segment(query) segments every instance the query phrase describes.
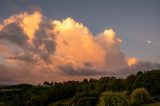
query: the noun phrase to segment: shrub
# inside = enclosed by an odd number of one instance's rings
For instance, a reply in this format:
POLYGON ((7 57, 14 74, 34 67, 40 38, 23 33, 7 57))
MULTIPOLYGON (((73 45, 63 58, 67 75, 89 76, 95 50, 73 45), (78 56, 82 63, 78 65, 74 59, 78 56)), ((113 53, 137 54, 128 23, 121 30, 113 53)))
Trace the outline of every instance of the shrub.
POLYGON ((74 101, 73 106, 96 106, 98 101, 98 96, 100 95, 96 92, 92 92, 88 93, 77 93, 73 98, 73 103, 74 101))
POLYGON ((131 104, 134 105, 139 105, 151 102, 152 100, 149 93, 146 89, 142 88, 138 88, 134 90, 131 95, 131 104))
POLYGON ((81 98, 80 98, 74 106, 96 106, 97 102, 96 98, 94 97, 83 97, 81 98))
POLYGON ((73 99, 75 100, 73 101, 77 101, 79 98, 86 97, 94 97, 98 98, 99 94, 100 93, 95 92, 91 92, 87 93, 83 92, 82 93, 78 93, 75 95, 73 99))
POLYGON ((128 102, 126 96, 125 97, 124 93, 111 92, 107 92, 105 93, 101 96, 100 101, 98 105, 99 106, 128 106, 128 102))
POLYGON ((160 101, 160 95, 158 96, 154 96, 154 100, 156 101, 160 101))
POLYGON ((66 106, 60 102, 56 102, 58 103, 53 104, 53 106, 66 106))

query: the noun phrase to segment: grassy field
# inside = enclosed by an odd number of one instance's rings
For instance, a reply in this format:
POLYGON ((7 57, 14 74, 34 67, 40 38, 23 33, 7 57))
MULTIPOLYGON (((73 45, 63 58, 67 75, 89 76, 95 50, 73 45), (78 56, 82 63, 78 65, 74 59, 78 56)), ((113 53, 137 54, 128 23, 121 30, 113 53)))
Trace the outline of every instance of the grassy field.
POLYGON ((3 105, 5 104, 2 102, 0 102, 0 106, 3 105))
POLYGON ((143 105, 141 106, 160 106, 160 102, 156 103, 143 105))
MULTIPOLYGON (((60 101, 54 102, 48 105, 49 106, 58 106, 64 104, 62 105, 68 104, 69 104, 74 100, 72 98, 68 98, 60 101)), ((69 105, 67 105, 67 106, 68 106, 69 105)))

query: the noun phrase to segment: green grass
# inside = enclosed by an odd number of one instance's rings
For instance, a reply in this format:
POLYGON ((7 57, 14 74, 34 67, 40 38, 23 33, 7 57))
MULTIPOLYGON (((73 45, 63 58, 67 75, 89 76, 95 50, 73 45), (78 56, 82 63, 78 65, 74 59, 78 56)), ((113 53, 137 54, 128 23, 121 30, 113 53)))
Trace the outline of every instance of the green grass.
POLYGON ((65 105, 65 104, 69 104, 74 100, 71 98, 66 98, 68 99, 64 99, 56 102, 53 102, 47 106, 58 106, 60 104, 58 103, 65 105))
POLYGON ((158 103, 155 103, 143 105, 141 106, 160 106, 160 102, 156 102, 158 103))
POLYGON ((5 104, 2 102, 0 102, 0 106, 3 106, 5 104))
POLYGON ((21 89, 0 89, 0 92, 4 92, 17 91, 21 89))

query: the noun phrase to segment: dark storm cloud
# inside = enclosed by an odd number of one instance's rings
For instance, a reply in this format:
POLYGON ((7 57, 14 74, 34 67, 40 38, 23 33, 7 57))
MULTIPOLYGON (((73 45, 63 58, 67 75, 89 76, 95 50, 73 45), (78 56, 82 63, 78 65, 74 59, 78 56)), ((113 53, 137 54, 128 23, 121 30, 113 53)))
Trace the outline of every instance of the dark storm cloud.
POLYGON ((23 79, 23 77, 27 77, 29 75, 29 71, 27 67, 23 68, 24 69, 13 67, 9 67, 3 64, 0 64, 0 82, 7 81, 17 81, 19 79, 23 79))
POLYGON ((84 62, 84 66, 88 67, 92 67, 93 66, 91 62, 84 62))
POLYGON ((27 37, 23 31, 23 30, 19 25, 18 27, 17 23, 12 23, 7 25, 1 30, 0 31, 0 40, 7 40, 13 43, 19 45, 17 46, 21 46, 25 45, 28 38, 27 37))
POLYGON ((130 67, 130 70, 143 71, 148 71, 154 69, 160 69, 160 64, 156 63, 154 63, 147 61, 149 62, 140 62, 130 67))
POLYGON ((130 74, 137 73, 139 71, 149 71, 153 70, 160 69, 160 64, 156 63, 149 62, 145 62, 141 61, 142 62, 138 62, 137 64, 130 66, 124 67, 118 70, 111 70, 107 69, 101 70, 97 70, 93 68, 85 67, 74 68, 74 67, 68 64, 69 65, 61 65, 58 67, 61 71, 67 75, 72 76, 109 76, 107 75, 111 76, 115 76, 119 75, 118 76, 120 75, 122 78, 122 76, 126 76, 130 74))
POLYGON ((27 53, 29 54, 25 53, 26 54, 15 53, 14 55, 6 57, 8 58, 6 59, 12 60, 16 60, 26 62, 32 63, 37 62, 37 59, 32 56, 34 55, 27 53))
POLYGON ((36 51, 39 53, 40 57, 44 60, 47 60, 49 63, 49 56, 54 54, 55 50, 56 50, 55 47, 56 49, 55 35, 52 31, 53 26, 51 25, 51 21, 49 19, 45 18, 44 19, 40 25, 38 32, 37 30, 35 34, 35 40, 34 38, 33 42, 36 47, 36 51), (43 49, 38 49, 41 47, 39 46, 44 46, 43 49))
POLYGON ((111 72, 99 70, 93 69, 95 68, 82 67, 74 68, 73 66, 69 65, 60 65, 58 68, 64 73, 67 75, 72 76, 94 76, 107 75, 111 74, 111 72))
POLYGON ((122 72, 117 74, 123 75, 127 75, 131 74, 136 73, 139 71, 148 71, 160 69, 160 64, 158 63, 154 63, 147 61, 149 62, 143 61, 139 61, 139 62, 129 67, 124 68, 119 71, 122 72))
POLYGON ((35 68, 33 64, 32 63, 30 64, 19 64, 19 67, 9 66, 4 65, 6 64, 0 64, 0 83, 3 84, 3 83, 6 84, 6 83, 9 84, 22 83, 26 83, 37 84, 44 81, 45 80, 41 78, 44 78, 44 74, 43 76, 44 72, 42 75, 40 72, 34 73, 33 70, 35 68))

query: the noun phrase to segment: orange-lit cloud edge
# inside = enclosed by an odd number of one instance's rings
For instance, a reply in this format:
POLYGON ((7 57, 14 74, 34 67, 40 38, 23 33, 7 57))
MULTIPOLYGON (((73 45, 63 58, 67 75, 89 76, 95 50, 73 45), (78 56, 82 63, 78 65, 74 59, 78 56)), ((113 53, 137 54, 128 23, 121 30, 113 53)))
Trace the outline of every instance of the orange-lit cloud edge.
POLYGON ((40 12, 36 11, 30 13, 26 12, 16 15, 11 16, 10 18, 4 19, 3 23, 0 24, 0 42, 4 42, 0 46, 0 51, 2 52, 9 51, 8 55, 5 57, 5 61, 2 62, 0 66, 1 69, 6 70, 0 72, 5 76, 0 76, 1 82, 5 81, 5 78, 10 81, 17 82, 22 82, 39 83, 45 80, 54 81, 75 80, 79 80, 85 77, 95 77, 109 75, 114 75, 122 73, 124 74, 124 70, 128 70, 130 67, 134 70, 133 66, 139 63, 138 59, 134 57, 128 58, 125 55, 120 49, 120 46, 122 42, 122 39, 118 38, 116 34, 112 29, 108 29, 96 35, 93 35, 88 28, 81 23, 77 22, 72 18, 70 17, 63 20, 62 21, 49 19, 40 12), (5 42, 9 42, 10 45, 16 45, 14 46, 17 50, 16 52, 13 47, 7 46, 5 42), (22 38, 23 42, 20 42, 22 38), (7 79, 8 76, 11 79, 7 79))

